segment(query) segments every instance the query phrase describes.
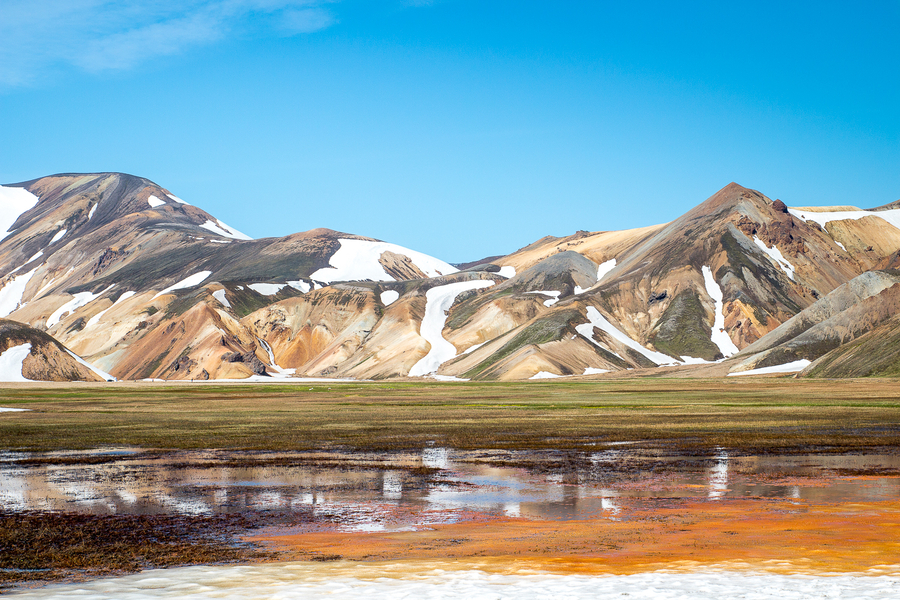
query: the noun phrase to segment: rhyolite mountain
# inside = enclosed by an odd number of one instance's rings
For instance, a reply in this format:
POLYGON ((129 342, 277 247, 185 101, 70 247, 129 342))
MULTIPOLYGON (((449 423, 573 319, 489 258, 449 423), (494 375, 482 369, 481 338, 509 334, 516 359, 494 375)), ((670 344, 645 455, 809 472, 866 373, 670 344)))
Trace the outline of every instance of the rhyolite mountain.
POLYGON ((717 376, 792 363, 813 376, 893 374, 899 358, 887 349, 864 365, 845 351, 849 344, 895 348, 900 256, 900 207, 895 203, 866 211, 851 207, 791 207, 733 182, 673 222, 625 231, 578 232, 568 237, 545 237, 511 254, 454 266, 421 253, 363 236, 318 229, 279 238, 251 239, 147 179, 114 173, 56 175, 1 187, 0 252, 0 315, 47 334, 95 366, 121 379, 220 379, 256 376, 376 379, 410 375, 497 380, 622 372, 717 376))

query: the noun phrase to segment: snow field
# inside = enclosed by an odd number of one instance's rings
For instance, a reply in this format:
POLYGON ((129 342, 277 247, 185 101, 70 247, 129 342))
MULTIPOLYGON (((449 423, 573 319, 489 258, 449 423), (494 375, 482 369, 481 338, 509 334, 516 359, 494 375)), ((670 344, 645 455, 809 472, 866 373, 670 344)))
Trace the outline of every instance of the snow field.
POLYGON ((50 241, 49 244, 53 244, 60 240, 67 233, 67 229, 62 229, 55 234, 50 241))
POLYGON ((409 373, 409 377, 423 376, 435 373, 441 365, 457 356, 456 347, 442 337, 442 331, 447 317, 447 313, 458 295, 465 291, 480 289, 492 286, 495 282, 484 280, 476 280, 459 282, 431 288, 426 292, 426 304, 425 313, 420 328, 420 336, 430 343, 431 347, 428 353, 412 367, 409 373))
MULTIPOLYGON (((593 306, 587 306, 588 323, 575 326, 577 332, 596 345, 602 347, 593 337, 593 328, 597 327, 627 347, 641 354, 658 365, 676 365, 678 361, 667 355, 647 349, 616 328, 593 306)), ((609 349, 604 348, 617 356, 622 357, 609 349)))
POLYGON ((774 366, 766 367, 745 371, 728 373, 728 376, 758 375, 780 373, 791 373, 801 371, 812 363, 804 358, 800 360, 774 366))
POLYGON ((782 269, 789 279, 794 280, 794 272, 795 270, 792 264, 786 260, 778 248, 774 245, 771 249, 767 247, 765 243, 756 236, 753 237, 754 241, 759 248, 774 262, 782 269))
POLYGON ((151 208, 156 208, 160 206, 166 205, 166 202, 160 199, 154 195, 150 195, 148 199, 148 203, 151 208))
POLYGON ((126 291, 108 308, 98 313, 92 317, 86 324, 85 329, 97 324, 105 313, 113 307, 133 296, 137 293, 134 291, 126 291))
POLYGON ((86 367, 101 378, 106 381, 115 381, 117 380, 114 376, 99 369, 71 351, 67 349, 66 350, 67 353, 80 364, 86 367))
POLYGON ((27 285, 33 276, 42 265, 25 274, 16 276, 0 289, 0 318, 4 318, 19 308, 22 304, 22 299, 27 285))
POLYGON ((97 294, 89 292, 81 292, 74 294, 73 299, 61 306, 49 316, 46 324, 47 328, 53 327, 68 313, 74 313, 77 309, 86 305, 95 299, 101 296, 116 284, 112 284, 97 294))
POLYGON ((260 283, 248 284, 248 287, 261 295, 270 296, 277 294, 283 288, 287 286, 287 284, 260 283))
POLYGON ((235 229, 230 227, 217 218, 215 223, 209 219, 203 224, 199 226, 218 235, 225 237, 238 240, 250 240, 254 239, 235 229))
POLYGON ((723 298, 724 298, 721 288, 713 277, 710 267, 703 265, 702 270, 706 290, 709 296, 713 299, 715 306, 715 318, 711 333, 711 340, 719 349, 723 356, 728 357, 738 352, 739 350, 728 335, 724 330, 723 298))
POLYGON ((792 215, 807 221, 814 221, 825 229, 828 222, 842 220, 857 220, 867 216, 872 216, 879 217, 900 230, 900 209, 893 209, 882 211, 868 211, 864 210, 850 211, 814 212, 788 208, 788 210, 792 215))
POLYGON ((613 258, 606 261, 599 265, 597 276, 598 283, 603 280, 606 275, 615 268, 617 259, 613 258))
POLYGON ((11 347, 0 354, 0 382, 23 382, 32 381, 22 376, 22 368, 24 359, 29 356, 32 347, 30 343, 25 343, 20 345, 11 347))
POLYGON ((532 380, 549 379, 561 378, 563 376, 552 373, 544 371, 540 371, 528 379, 532 380))
POLYGON ((514 266, 502 266, 496 274, 506 278, 510 278, 516 275, 516 270, 514 266))
POLYGON ((794 600, 814 598, 862 598, 880 600, 896 598, 900 587, 900 576, 835 575, 831 576, 783 575, 734 571, 702 571, 682 573, 650 572, 631 575, 563 575, 544 573, 498 574, 477 570, 456 570, 409 568, 400 573, 387 571, 385 576, 364 565, 355 568, 341 564, 335 568, 306 563, 197 566, 162 570, 150 570, 127 576, 52 586, 10 594, 13 599, 146 600, 176 598, 191 600, 215 598, 226 600, 355 600, 464 598, 468 600, 594 599, 627 597, 651 600, 743 598, 757 600, 794 600))
POLYGON ((212 294, 215 299, 221 304, 227 308, 232 308, 229 302, 226 297, 226 289, 221 289, 216 291, 212 294))
POLYGON ((544 306, 549 307, 553 305, 559 301, 559 295, 562 293, 559 291, 530 291, 524 293, 529 294, 540 294, 545 295, 550 297, 549 299, 543 302, 544 306))
POLYGON ((287 284, 291 287, 303 293, 308 293, 310 290, 310 284, 306 283, 307 282, 300 280, 295 281, 288 281, 287 284))
POLYGON ((310 279, 327 283, 338 281, 359 281, 363 280, 382 281, 390 281, 394 279, 384 269, 379 262, 381 255, 387 251, 406 256, 424 273, 430 278, 453 273, 459 271, 450 265, 433 257, 391 243, 349 239, 339 239, 341 246, 329 260, 330 267, 322 268, 310 275, 310 279))
POLYGON ((394 290, 386 290, 380 294, 380 299, 383 304, 387 306, 399 299, 400 295, 398 291, 394 290))
POLYGON ((213 272, 209 271, 202 271, 192 275, 165 289, 156 294, 151 300, 151 302, 160 296, 176 290, 183 289, 196 286, 203 282, 213 272))
POLYGON ((95 203, 91 208, 89 212, 88 219, 89 220, 91 220, 96 210, 99 203, 95 203))
POLYGON ((13 225, 23 213, 34 207, 39 201, 38 197, 23 188, 0 186, 0 240, 12 233, 11 229, 13 225))
POLYGON ((166 195, 172 200, 180 204, 189 205, 187 202, 171 194, 167 193, 166 195))

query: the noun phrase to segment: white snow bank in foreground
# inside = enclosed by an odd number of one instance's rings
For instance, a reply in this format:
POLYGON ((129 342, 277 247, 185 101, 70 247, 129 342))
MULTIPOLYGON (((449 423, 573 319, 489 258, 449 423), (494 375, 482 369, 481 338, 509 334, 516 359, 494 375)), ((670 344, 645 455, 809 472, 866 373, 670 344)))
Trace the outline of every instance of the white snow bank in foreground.
POLYGON ((81 292, 74 294, 73 299, 61 306, 49 316, 46 324, 47 328, 51 328, 59 322, 63 316, 70 312, 74 313, 77 309, 86 305, 95 299, 101 296, 116 284, 112 284, 97 294, 90 292, 81 292))
POLYGON ((715 280, 712 274, 710 267, 703 265, 702 270, 706 290, 709 296, 713 299, 715 306, 715 317, 713 326, 711 332, 711 340, 719 349, 723 356, 728 357, 738 352, 738 349, 729 336, 724 330, 723 300, 724 296, 721 288, 715 280))
POLYGON ((490 287, 495 282, 484 280, 458 282, 446 285, 433 287, 426 292, 426 304, 425 313, 420 328, 420 336, 430 343, 431 347, 427 355, 417 362, 409 372, 409 377, 422 376, 435 373, 442 363, 449 361, 457 356, 456 349, 454 345, 444 339, 441 334, 447 317, 447 312, 453 304, 457 295, 465 291, 490 287))
POLYGON ((399 299, 400 295, 398 291, 394 290, 387 290, 381 293, 380 298, 381 302, 386 306, 387 306, 399 299))
POLYGON ((593 337, 593 328, 597 327, 627 347, 639 353, 658 365, 676 365, 678 361, 667 355, 647 349, 616 328, 593 306, 587 306, 587 313, 589 323, 579 325, 575 327, 577 332, 596 345, 602 347, 593 337))
POLYGON ((794 280, 794 266, 788 261, 784 257, 778 248, 774 245, 770 250, 764 242, 754 235, 753 239, 756 244, 765 254, 769 256, 772 261, 775 262, 792 281, 794 280))
POLYGON ((216 291, 212 294, 215 299, 221 304, 227 308, 232 308, 232 307, 226 297, 226 289, 221 289, 216 291))
POLYGON ((215 223, 209 219, 203 224, 199 226, 221 236, 239 240, 252 240, 253 238, 227 225, 217 218, 215 223))
POLYGON ((254 283, 247 286, 261 295, 270 296, 274 295, 281 291, 288 284, 259 283, 254 283))
POLYGON ((49 244, 52 244, 60 240, 67 233, 67 229, 62 229, 55 234, 50 241, 49 244))
POLYGON ((32 381, 22 376, 22 371, 23 361, 29 356, 32 347, 30 343, 26 343, 9 348, 0 355, 0 382, 23 382, 32 381))
POLYGON ((391 243, 349 239, 339 239, 341 246, 329 260, 330 267, 319 269, 309 277, 314 280, 329 283, 337 281, 359 281, 363 280, 388 281, 395 279, 387 273, 379 262, 381 255, 387 251, 406 256, 413 261, 416 267, 430 278, 457 272, 456 268, 436 258, 391 243))
POLYGON ((514 266, 502 266, 496 274, 506 278, 510 278, 516 275, 516 270, 514 266))
POLYGON ((800 360, 774 366, 766 367, 745 371, 728 373, 728 376, 759 375, 781 373, 789 373, 801 371, 812 363, 804 358, 800 360))
POLYGON ((828 222, 842 220, 857 220, 867 216, 873 216, 878 217, 886 221, 900 230, 900 209, 893 209, 882 211, 868 211, 864 210, 820 212, 806 211, 789 208, 789 212, 793 215, 806 221, 814 221, 825 229, 828 222))
POLYGON ((110 307, 101 311, 92 317, 86 324, 85 329, 97 324, 105 313, 113 307, 128 299, 137 293, 134 291, 127 291, 122 294, 119 297, 110 307))
POLYGON ((8 187, 0 186, 0 240, 12 233, 11 229, 13 225, 22 214, 35 206, 40 201, 38 197, 23 188, 15 187, 8 187))
POLYGON ((166 202, 160 199, 154 195, 149 195, 148 202, 151 208, 156 208, 160 206, 166 205, 166 202))
POLYGON ((544 371, 540 371, 528 379, 530 380, 551 379, 560 378, 564 376, 556 374, 549 372, 544 371))
POLYGON ((114 381, 118 380, 114 376, 99 369, 93 365, 66 348, 67 353, 80 364, 86 367, 99 377, 106 381, 114 381))
POLYGON ((17 276, 7 282, 5 286, 0 289, 0 318, 4 318, 13 312, 22 305, 22 300, 27 284, 42 264, 31 271, 22 275, 17 276))
POLYGON ((470 600, 529 600, 563 598, 570 600, 589 600, 626 597, 650 600, 751 598, 755 600, 806 600, 810 598, 865 598, 871 600, 895 600, 900 583, 898 576, 834 575, 825 576, 772 574, 741 571, 716 570, 670 573, 659 571, 627 575, 600 575, 544 573, 504 574, 473 570, 457 570, 449 566, 420 566, 401 560, 396 566, 347 565, 343 563, 284 563, 237 565, 211 565, 141 571, 136 574, 45 587, 14 593, 10 596, 21 599, 148 600, 176 598, 187 600, 218 598, 229 600, 295 599, 314 600, 373 600, 459 598, 470 600))
POLYGON ((173 285, 166 288, 155 295, 151 300, 151 302, 160 296, 176 290, 183 289, 196 286, 203 282, 213 272, 209 271, 201 271, 186 278, 173 285))

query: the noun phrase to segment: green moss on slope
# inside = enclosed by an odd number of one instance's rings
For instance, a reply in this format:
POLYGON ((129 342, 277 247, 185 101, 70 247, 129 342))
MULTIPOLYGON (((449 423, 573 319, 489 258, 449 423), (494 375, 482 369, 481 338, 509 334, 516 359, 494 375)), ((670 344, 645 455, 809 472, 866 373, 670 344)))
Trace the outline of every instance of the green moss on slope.
POLYGON ((696 290, 690 289, 680 293, 673 299, 660 318, 659 324, 650 339, 657 350, 675 357, 688 356, 710 360, 716 360, 722 357, 718 347, 710 340, 710 330, 706 323, 706 315, 696 290))

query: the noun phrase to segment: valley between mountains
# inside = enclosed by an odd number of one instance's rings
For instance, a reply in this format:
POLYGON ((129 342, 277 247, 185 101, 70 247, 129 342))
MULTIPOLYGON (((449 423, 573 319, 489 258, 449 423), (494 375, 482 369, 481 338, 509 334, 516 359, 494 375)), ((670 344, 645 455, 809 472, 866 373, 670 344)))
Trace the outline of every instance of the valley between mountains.
POLYGON ((147 179, 118 173, 55 175, 0 188, 0 381, 146 379, 187 380, 306 378, 352 379, 425 378, 505 381, 580 376, 679 376, 720 377, 783 372, 812 377, 897 376, 900 364, 900 201, 877 208, 792 206, 732 182, 673 222, 623 231, 580 231, 565 237, 545 237, 508 255, 457 266, 391 243, 320 228, 279 238, 252 239, 147 179))

